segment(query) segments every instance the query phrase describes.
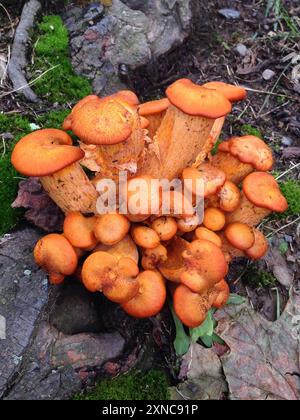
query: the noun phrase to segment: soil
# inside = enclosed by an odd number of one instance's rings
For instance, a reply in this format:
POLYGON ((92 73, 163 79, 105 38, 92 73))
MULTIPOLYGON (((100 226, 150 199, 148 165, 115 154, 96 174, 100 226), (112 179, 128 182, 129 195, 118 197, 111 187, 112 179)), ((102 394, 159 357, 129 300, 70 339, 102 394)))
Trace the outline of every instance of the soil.
MULTIPOLYGON (((296 158, 283 159, 283 153, 287 144, 296 147, 300 147, 300 70, 298 66, 300 59, 299 35, 293 33, 286 20, 277 18, 272 11, 266 16, 266 2, 255 0, 232 1, 228 0, 210 0, 206 2, 195 1, 194 23, 191 36, 183 46, 173 51, 159 60, 133 72, 129 70, 123 74, 124 80, 144 100, 162 96, 166 87, 172 82, 181 77, 188 77, 199 83, 215 80, 241 84, 249 88, 249 95, 246 101, 235 106, 233 114, 228 118, 222 138, 242 134, 242 126, 249 125, 260 130, 264 138, 273 149, 276 157, 276 165, 275 170, 281 174, 287 171, 290 178, 300 179, 300 168, 290 169, 298 163, 296 158), (234 8, 242 14, 239 20, 224 19, 217 11, 225 7, 234 8), (247 47, 247 53, 244 58, 235 49, 239 43, 247 47), (276 74, 269 80, 265 80, 263 74, 265 70, 271 70, 276 74)), ((269 233, 275 231, 276 244, 283 240, 287 241, 289 249, 285 255, 288 267, 292 270, 295 282, 300 282, 300 230, 294 218, 281 221, 276 220, 268 221, 264 226, 264 232, 269 233)), ((238 280, 245 267, 245 262, 235 264, 232 276, 233 289, 249 296, 255 307, 269 319, 275 319, 276 291, 248 291, 238 280)), ((11 23, 6 15, 0 29, 0 53, 6 51, 7 45, 12 39, 12 30, 17 24, 23 1, 2 1, 10 15, 11 23)), ((38 114, 50 109, 50 104, 27 104, 20 96, 13 94, 2 99, 1 110, 6 113, 38 114)), ((283 4, 290 16, 300 16, 299 0, 291 1, 283 0, 283 4)), ((45 1, 43 12, 60 12, 61 2, 45 1)), ((286 301, 287 293, 284 287, 278 286, 282 307, 286 301)), ((7 84, 0 87, 7 90, 11 87, 7 84)), ((161 340, 164 335, 159 332, 157 340, 161 340)))

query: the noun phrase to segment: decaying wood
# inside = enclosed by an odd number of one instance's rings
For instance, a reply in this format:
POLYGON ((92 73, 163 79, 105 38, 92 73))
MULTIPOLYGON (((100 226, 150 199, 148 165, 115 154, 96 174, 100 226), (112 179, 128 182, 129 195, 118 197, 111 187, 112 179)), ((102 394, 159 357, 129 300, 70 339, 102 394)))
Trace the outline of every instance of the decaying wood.
POLYGON ((23 93, 27 100, 34 102, 38 100, 37 96, 29 86, 24 74, 24 70, 27 64, 26 55, 26 46, 29 36, 29 30, 33 27, 35 18, 41 7, 40 1, 35 0, 31 0, 26 3, 23 9, 20 21, 16 31, 12 49, 10 61, 8 67, 8 74, 13 86, 14 90, 23 93))

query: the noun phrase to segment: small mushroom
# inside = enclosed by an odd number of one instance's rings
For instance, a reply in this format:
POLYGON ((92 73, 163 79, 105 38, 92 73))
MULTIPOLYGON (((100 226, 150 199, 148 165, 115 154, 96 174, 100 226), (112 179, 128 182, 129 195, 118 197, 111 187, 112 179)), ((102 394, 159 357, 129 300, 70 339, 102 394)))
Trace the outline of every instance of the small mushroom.
POLYGON ((177 221, 178 230, 184 233, 188 233, 192 232, 198 227, 201 222, 201 217, 197 214, 193 215, 195 216, 179 219, 177 221))
POLYGON ((162 273, 163 277, 172 282, 180 283, 180 278, 185 270, 183 255, 184 251, 188 249, 189 242, 177 236, 175 236, 170 242, 167 246, 167 250, 168 258, 164 263, 159 264, 158 269, 162 273))
POLYGON ((208 207, 218 207, 225 212, 231 212, 235 211, 238 207, 241 201, 241 193, 238 187, 234 183, 230 181, 226 181, 222 188, 220 190, 217 195, 209 197, 204 204, 208 207))
POLYGON ((167 251, 166 247, 160 244, 157 248, 151 249, 146 249, 143 255, 141 263, 144 270, 155 270, 159 264, 166 262, 168 258, 167 251))
POLYGON ((251 248, 248 248, 245 252, 246 255, 250 258, 254 260, 258 260, 264 257, 267 253, 269 248, 269 244, 266 238, 263 233, 258 230, 258 229, 254 228, 253 231, 255 239, 254 244, 251 248))
POLYGON ((59 284, 63 282, 65 277, 73 274, 76 270, 78 263, 78 259, 75 251, 71 244, 64 236, 57 234, 49 234, 38 241, 34 250, 34 257, 36 264, 49 274, 49 280, 51 284, 59 284))
POLYGON ((215 285, 212 292, 217 294, 212 305, 214 308, 219 309, 225 306, 228 301, 230 294, 230 290, 228 285, 226 281, 224 279, 215 285))
POLYGON ((94 234, 94 229, 97 218, 95 216, 91 217, 85 217, 79 212, 71 212, 66 215, 63 227, 64 236, 68 239, 72 246, 81 250, 89 250, 94 249, 98 242, 94 234))
POLYGON ((143 248, 148 249, 153 249, 159 246, 160 244, 160 239, 158 234, 152 229, 148 227, 144 226, 133 226, 131 230, 131 234, 132 238, 137 245, 143 248))
POLYGON ((137 318, 147 318, 152 317, 158 314, 162 309, 165 303, 166 299, 166 288, 164 280, 160 273, 156 271, 147 270, 139 274, 137 278, 139 285, 139 290, 137 294, 134 298, 127 302, 122 304, 123 310, 130 315, 137 318))
POLYGON ((219 209, 217 208, 207 208, 204 213, 203 225, 208 229, 215 232, 220 231, 224 228, 226 221, 224 213, 219 209))
POLYGON ((164 216, 156 219, 152 222, 151 227, 154 231, 158 234, 161 241, 168 241, 172 239, 176 234, 178 229, 177 224, 173 217, 168 217, 164 216))
POLYGON ((222 246, 222 241, 220 237, 214 232, 202 226, 200 227, 198 227, 195 231, 195 239, 207 240, 214 243, 216 245, 221 248, 222 246))
POLYGON ((185 186, 187 190, 191 192, 196 196, 200 194, 205 198, 213 195, 217 193, 224 184, 226 180, 225 174, 219 169, 207 163, 199 165, 198 169, 194 168, 187 168, 183 170, 182 177, 185 182, 185 186))
POLYGON ((131 258, 123 258, 119 259, 115 256, 108 253, 99 251, 91 254, 84 262, 82 270, 82 279, 83 283, 88 290, 92 292, 102 292, 110 300, 117 303, 122 303, 127 301, 134 297, 138 293, 139 285, 137 278, 139 271, 137 264, 131 258))
POLYGON ((191 289, 194 293, 201 293, 211 288, 223 278, 227 275, 228 267, 223 253, 220 248, 211 241, 203 240, 196 240, 187 245, 187 250, 183 252, 184 265, 185 269, 180 278, 181 282, 191 289))
POLYGON ((244 223, 236 222, 230 224, 226 226, 224 233, 226 238, 232 246, 242 251, 244 251, 250 248, 254 245, 255 239, 253 228, 244 223))
POLYGON ((123 240, 128 233, 130 229, 130 223, 127 218, 123 215, 119 214, 106 214, 97 218, 94 228, 94 235, 102 244, 107 245, 114 245, 123 240))
POLYGON ((201 294, 195 293, 188 288, 184 285, 179 285, 176 289, 173 296, 174 308, 175 313, 184 325, 190 328, 197 328, 206 320, 207 314, 213 303, 209 292, 207 291, 201 294))
POLYGON ((163 119, 170 104, 169 100, 167 98, 163 98, 163 99, 151 101, 140 105, 138 108, 138 112, 140 116, 145 117, 149 122, 149 126, 147 127, 148 131, 148 136, 153 139, 157 131, 160 126, 163 119))
POLYGON ((239 184, 244 178, 255 170, 260 171, 268 171, 272 169, 274 161, 271 149, 260 138, 253 136, 246 136, 242 137, 235 137, 227 141, 220 144, 217 154, 212 159, 212 164, 221 170, 225 173, 228 181, 231 181, 236 184, 239 184))
POLYGON ((137 265, 139 261, 139 255, 137 247, 130 235, 126 235, 121 241, 113 245, 110 245, 98 244, 93 251, 94 252, 103 251, 101 252, 106 252, 116 257, 117 257, 118 260, 122 258, 131 258, 137 265))
POLYGON ((286 211, 288 208, 288 204, 281 192, 277 182, 272 175, 264 172, 255 172, 245 177, 243 184, 243 192, 241 202, 238 208, 234 212, 226 214, 226 223, 229 224, 235 222, 245 223, 253 227, 258 225, 262 220, 273 212, 277 212, 281 213, 286 211))

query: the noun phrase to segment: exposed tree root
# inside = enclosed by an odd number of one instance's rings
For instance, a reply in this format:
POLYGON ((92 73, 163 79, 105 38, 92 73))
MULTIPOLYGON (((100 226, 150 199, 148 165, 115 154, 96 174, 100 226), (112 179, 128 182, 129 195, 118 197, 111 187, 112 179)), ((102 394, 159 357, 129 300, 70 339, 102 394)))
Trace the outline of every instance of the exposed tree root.
POLYGON ((12 49, 10 62, 8 68, 9 77, 13 85, 14 90, 23 93, 27 100, 33 102, 37 102, 38 98, 37 96, 29 86, 24 74, 24 70, 27 64, 26 55, 26 46, 29 36, 29 30, 33 27, 35 18, 41 6, 40 2, 36 0, 29 0, 24 6, 19 24, 16 31, 12 49))

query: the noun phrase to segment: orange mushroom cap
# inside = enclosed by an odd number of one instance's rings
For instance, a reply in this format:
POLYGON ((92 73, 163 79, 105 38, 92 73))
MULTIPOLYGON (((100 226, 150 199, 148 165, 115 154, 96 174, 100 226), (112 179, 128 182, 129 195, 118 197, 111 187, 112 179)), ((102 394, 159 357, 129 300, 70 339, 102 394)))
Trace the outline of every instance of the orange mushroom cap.
POLYGON ((226 281, 223 279, 218 283, 214 286, 213 293, 217 293, 217 295, 212 305, 215 308, 219 309, 226 305, 230 295, 230 289, 226 281))
POLYGON ((279 186, 277 182, 273 177, 273 176, 265 172, 254 172, 246 177, 243 182, 243 191, 248 200, 252 203, 258 207, 269 209, 271 211, 280 212, 278 213, 285 212, 288 208, 288 204, 286 198, 282 194, 280 190, 279 186))
POLYGON ((184 325, 190 328, 195 328, 200 326, 206 319, 207 313, 211 306, 209 299, 208 293, 200 294, 192 292, 189 288, 184 285, 179 285, 175 290, 173 295, 174 309, 175 313, 184 325))
POLYGON ((199 182, 200 194, 202 191, 201 184, 204 189, 204 198, 208 197, 215 194, 224 184, 226 180, 226 176, 224 172, 207 163, 199 165, 198 169, 194 168, 187 168, 183 170, 182 177, 184 181, 190 180, 190 183, 186 183, 186 187, 189 191, 192 185, 192 193, 197 196, 197 182, 199 182), (193 184, 190 186, 189 184, 193 184))
POLYGON ((265 142, 259 138, 254 136, 245 136, 243 137, 236 137, 231 139, 227 142, 229 149, 230 153, 244 163, 251 164, 256 170, 261 171, 268 171, 272 169, 274 161, 272 151, 269 146, 267 146, 265 142))
POLYGON ((127 90, 121 90, 109 96, 108 98, 119 99, 120 99, 128 104, 132 106, 137 106, 141 103, 140 102, 137 96, 133 91, 127 90))
POLYGON ((28 176, 41 177, 53 174, 78 161, 84 157, 84 153, 80 148, 73 146, 71 137, 63 131, 55 129, 43 129, 31 133, 21 139, 16 145, 13 151, 11 161, 16 170, 22 174, 28 176))
POLYGON ((228 274, 228 265, 226 262, 224 254, 216 244, 207 240, 195 240, 187 246, 187 250, 183 252, 184 265, 186 270, 182 274, 180 278, 181 282, 191 289, 194 293, 201 293, 206 290, 211 288, 216 283, 217 283, 228 274))
POLYGON ((182 232, 187 233, 193 232, 200 224, 201 222, 201 217, 197 214, 194 215, 194 216, 186 218, 178 219, 177 222, 178 229, 182 232))
POLYGON ((232 106, 226 97, 214 90, 204 88, 187 79, 180 79, 169 87, 166 92, 169 101, 175 106, 188 115, 205 117, 211 119, 217 119, 231 112, 232 106))
POLYGON ((212 89, 217 91, 224 95, 230 102, 235 102, 240 101, 246 99, 247 95, 247 91, 243 88, 242 87, 233 85, 218 81, 213 81, 205 84, 202 86, 208 89, 212 89))
POLYGON ((64 235, 74 247, 81 249, 90 249, 95 247, 98 242, 93 232, 96 220, 96 217, 87 217, 83 216, 80 212, 71 212, 66 215, 63 228, 64 235))
POLYGON ((74 273, 78 264, 78 259, 75 251, 71 244, 64 236, 57 234, 49 234, 38 241, 34 250, 34 256, 36 264, 45 270, 50 276, 53 282, 57 284, 62 282, 62 276, 68 276, 74 273))
POLYGON ((244 223, 235 222, 228 225, 224 232, 226 238, 230 243, 232 245, 236 248, 243 251, 248 249, 253 246, 255 241, 255 237, 253 232, 253 228, 248 225, 244 223))
POLYGON ((139 283, 139 292, 134 298, 127 302, 122 305, 123 310, 130 315, 137 318, 146 318, 154 316, 160 312, 164 305, 166 300, 166 288, 164 280, 160 273, 156 271, 152 271, 148 270, 140 273, 137 279, 139 283))
POLYGON ((98 99, 96 100, 90 100, 72 114, 72 130, 84 143, 98 145, 112 145, 124 142, 132 135, 133 123, 132 113, 117 101, 113 99, 105 100, 98 99))
POLYGON ((85 287, 92 292, 102 292, 111 300, 118 303, 122 303, 128 301, 138 292, 139 286, 138 282, 136 278, 139 271, 137 264, 131 258, 123 258, 119 259, 115 256, 108 253, 99 251, 92 254, 87 258, 83 265, 82 272, 82 280, 85 287))
POLYGON ((219 193, 220 204, 220 208, 224 211, 228 212, 232 212, 236 210, 238 207, 241 201, 241 194, 239 189, 234 183, 230 181, 226 181, 219 193))
POLYGON ((141 116, 140 118, 141 124, 141 128, 143 129, 147 129, 149 127, 150 123, 148 119, 146 118, 141 116))
POLYGON ((269 244, 264 234, 257 229, 255 228, 254 227, 253 231, 255 239, 254 244, 251 248, 247 249, 245 252, 247 256, 254 260, 258 260, 264 257, 267 253, 269 248, 269 244))
POLYGON ((230 142, 228 141, 224 141, 220 143, 218 147, 218 151, 228 153, 230 152, 230 142))
POLYGON ((114 245, 124 239, 130 229, 130 223, 127 218, 123 215, 119 214, 105 214, 97 218, 94 227, 94 235, 102 244, 107 245, 114 245))
POLYGON ((203 225, 208 229, 214 231, 218 231, 222 230, 225 225, 226 221, 226 219, 224 213, 219 209, 210 207, 205 210, 204 214, 203 225))
POLYGON ((166 247, 160 244, 158 247, 151 249, 146 249, 144 254, 142 258, 142 262, 141 263, 144 270, 155 270, 158 265, 166 262, 168 258, 168 255, 166 247))
POLYGON ((202 239, 207 240, 214 243, 216 245, 221 248, 222 246, 222 241, 220 237, 214 232, 204 227, 198 227, 195 231, 195 235, 196 239, 202 239))
POLYGON ((151 101, 140 105, 138 109, 139 115, 142 116, 146 117, 150 115, 155 115, 163 112, 167 110, 170 105, 170 101, 166 98, 163 98, 163 99, 151 101))
POLYGON ((171 217, 164 216, 154 220, 151 226, 154 231, 159 235, 160 240, 164 241, 168 241, 172 239, 176 234, 178 229, 176 221, 171 217))
POLYGON ((160 245, 160 239, 158 234, 152 229, 148 227, 144 226, 133 226, 131 230, 131 232, 132 238, 137 245, 143 248, 148 249, 153 249, 160 245))

